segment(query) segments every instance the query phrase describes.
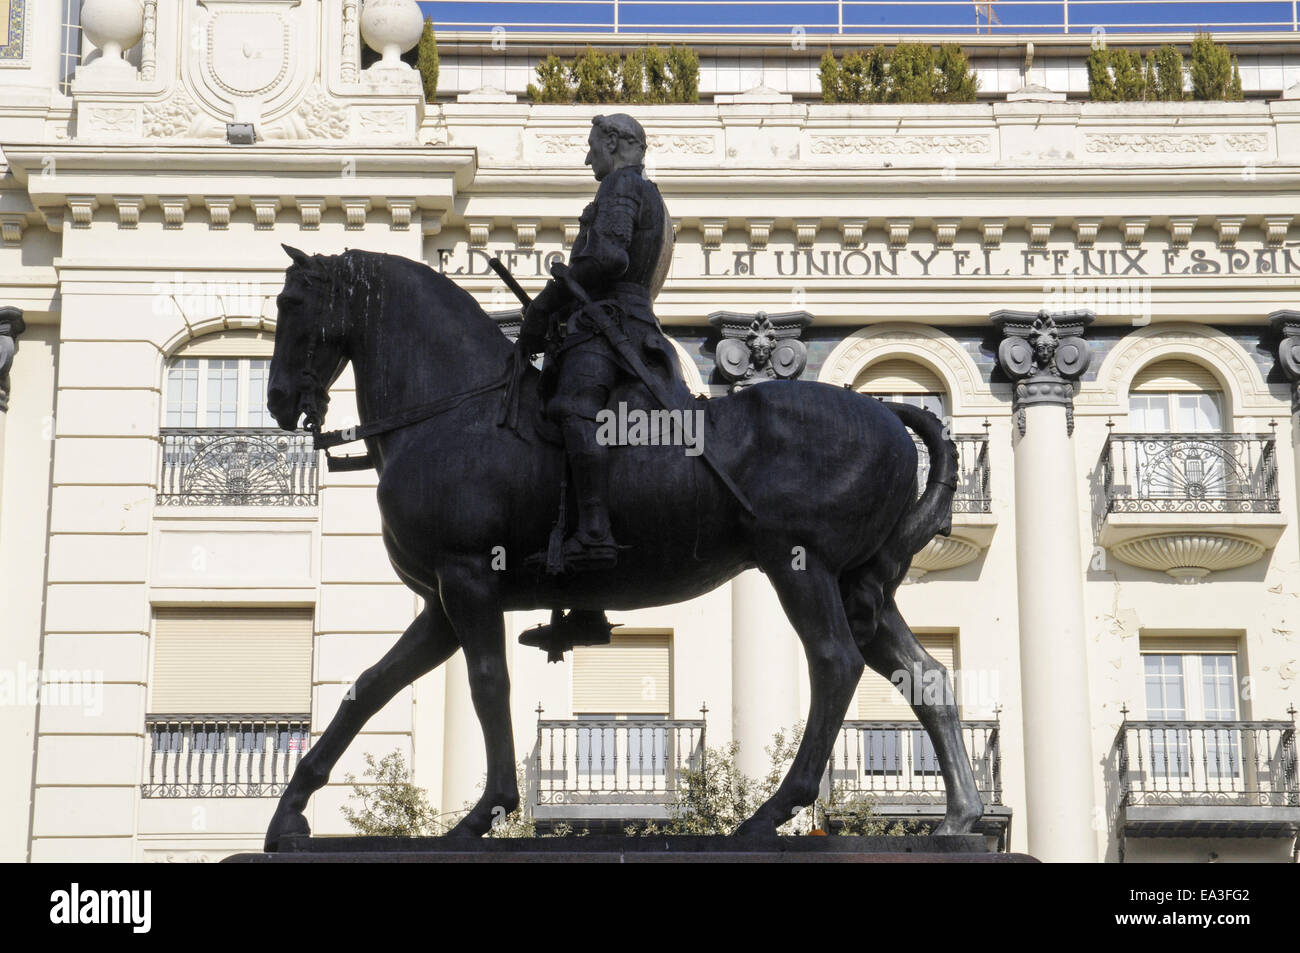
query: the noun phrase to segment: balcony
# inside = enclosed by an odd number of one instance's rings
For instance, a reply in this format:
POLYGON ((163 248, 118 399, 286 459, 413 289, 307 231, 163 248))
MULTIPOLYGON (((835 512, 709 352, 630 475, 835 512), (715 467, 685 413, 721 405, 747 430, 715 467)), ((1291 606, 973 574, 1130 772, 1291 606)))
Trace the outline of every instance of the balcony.
POLYGON ((1279 503, 1275 436, 1208 434, 1110 434, 1103 449, 1099 467, 1102 518, 1097 541, 1112 555, 1130 565, 1164 572, 1182 582, 1194 582, 1214 572, 1250 565, 1275 546, 1285 527, 1279 503))
POLYGON ((274 428, 206 429, 162 428, 162 466, 157 503, 164 506, 311 506, 317 503, 317 454, 308 433, 290 433, 274 428))
POLYGON ((142 794, 146 798, 247 798, 279 797, 311 740, 309 715, 237 715, 147 715, 145 728, 149 743, 142 794))
POLYGON ((1124 721, 1115 740, 1119 787, 1119 827, 1122 837, 1295 837, 1300 828, 1300 786, 1297 781, 1297 755, 1295 721, 1124 721))
POLYGON ((600 827, 601 822, 618 822, 668 819, 676 799, 680 775, 702 768, 705 749, 705 721, 639 718, 634 716, 625 719, 539 720, 537 743, 527 776, 531 814, 540 822, 582 822, 600 827))
MULTIPOLYGON (((957 488, 953 501, 953 523, 951 536, 937 536, 915 555, 908 573, 908 580, 914 582, 931 572, 958 568, 976 560, 991 542, 997 524, 991 513, 989 450, 989 436, 985 433, 953 436, 958 452, 957 488)), ((928 452, 919 438, 913 435, 918 454, 918 487, 924 489, 930 468, 928 452)))
MULTIPOLYGON (((845 720, 831 754, 828 772, 836 800, 869 798, 876 814, 887 819, 936 826, 946 812, 946 791, 936 755, 925 730, 915 721, 845 720)), ((985 811, 974 831, 997 839, 998 849, 1005 850, 1010 837, 1011 809, 1002 804, 1000 724, 999 720, 962 720, 962 735, 985 811)))

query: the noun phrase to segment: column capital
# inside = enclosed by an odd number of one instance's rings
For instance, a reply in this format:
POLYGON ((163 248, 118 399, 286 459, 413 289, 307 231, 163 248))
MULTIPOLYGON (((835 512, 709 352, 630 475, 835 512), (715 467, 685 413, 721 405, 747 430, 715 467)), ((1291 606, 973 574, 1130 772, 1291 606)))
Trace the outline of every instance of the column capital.
POLYGON ((997 354, 998 364, 1015 385, 1013 403, 1021 436, 1026 432, 1025 407, 1036 405, 1060 405, 1066 409, 1067 434, 1073 434, 1073 398, 1077 392, 1079 379, 1089 366, 1092 352, 1083 337, 1085 330, 1095 319, 1093 311, 1079 310, 1062 312, 1001 310, 991 314, 990 319, 1003 335, 997 354))
POLYGON ((17 339, 26 329, 22 310, 11 306, 0 307, 0 412, 7 412, 10 389, 10 378, 9 373, 17 346, 17 339))
POLYGON ((731 392, 768 380, 785 380, 798 378, 807 364, 807 346, 799 339, 803 329, 813 323, 812 315, 805 311, 770 314, 759 312, 753 314, 722 311, 709 315, 708 323, 722 332, 722 338, 715 349, 715 363, 720 375, 730 383, 731 392))
POLYGON ((1291 386, 1292 398, 1292 413, 1300 412, 1300 310, 1284 309, 1272 312, 1269 316, 1270 327, 1278 334, 1277 350, 1276 355, 1279 368, 1291 386))

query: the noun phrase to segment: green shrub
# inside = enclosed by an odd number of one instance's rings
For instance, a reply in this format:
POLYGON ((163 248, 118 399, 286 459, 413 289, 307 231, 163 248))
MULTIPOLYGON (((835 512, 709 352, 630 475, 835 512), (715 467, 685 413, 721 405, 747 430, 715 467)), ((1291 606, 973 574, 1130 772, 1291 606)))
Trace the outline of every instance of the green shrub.
POLYGON ((1110 68, 1111 59, 1109 50, 1104 47, 1094 47, 1089 54, 1087 65, 1090 99, 1099 102, 1112 102, 1118 100, 1115 83, 1111 75, 1110 68))
POLYGON ((895 103, 974 102, 978 91, 978 81, 964 52, 956 44, 943 44, 936 49, 926 44, 902 43, 889 52, 879 45, 866 52, 848 52, 838 61, 829 50, 819 63, 823 103, 895 103))
POLYGON ((1152 99, 1164 101, 1181 101, 1187 98, 1184 88, 1183 59, 1181 52, 1171 44, 1164 44, 1155 53, 1155 81, 1152 99))
POLYGON ((937 101, 949 103, 975 102, 978 90, 978 78, 970 66, 969 60, 961 47, 955 44, 941 44, 938 49, 937 57, 938 85, 935 97, 937 101))
POLYGON ((574 98, 574 91, 570 82, 569 67, 556 55, 550 55, 536 65, 537 84, 528 84, 527 94, 534 103, 552 104, 557 103, 572 103, 574 98))
POLYGON ((1231 55, 1225 45, 1214 42, 1210 34, 1201 32, 1193 39, 1191 72, 1192 98, 1199 100, 1241 101, 1242 97, 1239 70, 1236 57, 1231 55))
POLYGON ((557 56, 551 55, 536 65, 536 82, 527 87, 528 96, 535 103, 644 104, 697 103, 699 62, 697 54, 691 48, 675 46, 666 51, 652 45, 643 49, 630 51, 624 56, 590 48, 567 64, 557 56))
POLYGON ((400 752, 395 750, 377 761, 369 751, 364 755, 366 766, 362 776, 371 780, 362 784, 354 775, 348 774, 344 780, 354 788, 352 798, 361 802, 360 810, 344 804, 341 809, 345 819, 357 834, 380 836, 433 836, 441 833, 436 808, 432 807, 424 790, 412 783, 404 758, 400 752))
POLYGON ((667 56, 670 79, 668 94, 668 101, 675 103, 684 103, 691 104, 698 103, 699 57, 692 48, 674 45, 670 49, 667 56))
POLYGON ((435 102, 437 97, 437 86, 439 70, 439 57, 432 18, 426 18, 423 31, 417 48, 418 66, 422 81, 425 99, 428 102, 435 102))
POLYGON ((596 50, 589 46, 585 52, 577 57, 569 68, 570 75, 576 85, 575 92, 575 102, 597 104, 619 102, 620 85, 619 81, 620 61, 618 54, 596 50))

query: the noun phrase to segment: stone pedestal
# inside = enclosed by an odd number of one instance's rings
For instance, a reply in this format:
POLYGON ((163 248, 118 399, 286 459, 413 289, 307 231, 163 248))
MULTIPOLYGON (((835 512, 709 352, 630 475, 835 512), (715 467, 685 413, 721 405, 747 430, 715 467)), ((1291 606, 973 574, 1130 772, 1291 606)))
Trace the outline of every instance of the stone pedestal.
POLYGON ((755 840, 740 840, 724 836, 658 836, 648 837, 593 836, 546 838, 486 838, 471 842, 441 838, 361 837, 331 838, 287 837, 280 853, 241 853, 225 859, 227 863, 363 863, 386 862, 431 863, 832 863, 1001 863, 1034 862, 1034 858, 1021 854, 989 853, 980 835, 877 837, 778 837, 755 840))

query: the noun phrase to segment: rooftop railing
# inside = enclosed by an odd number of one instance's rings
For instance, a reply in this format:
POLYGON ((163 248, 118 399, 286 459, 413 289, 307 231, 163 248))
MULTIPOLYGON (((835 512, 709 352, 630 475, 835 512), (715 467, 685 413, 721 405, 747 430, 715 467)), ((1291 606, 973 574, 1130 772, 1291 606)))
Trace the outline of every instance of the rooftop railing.
POLYGON ((701 0, 436 0, 419 4, 440 30, 473 31, 477 30, 580 31, 618 33, 680 33, 933 34, 1090 34, 1098 30, 1114 32, 1263 32, 1300 30, 1296 0, 1007 0, 991 3, 980 0, 701 0))

